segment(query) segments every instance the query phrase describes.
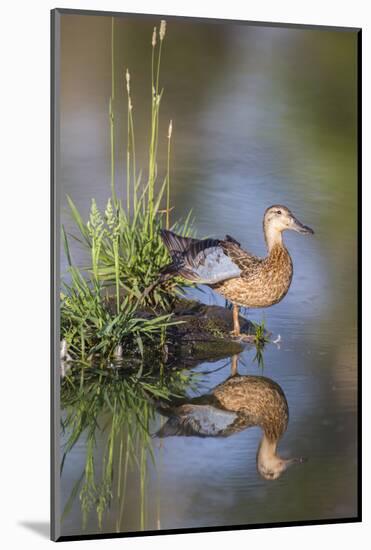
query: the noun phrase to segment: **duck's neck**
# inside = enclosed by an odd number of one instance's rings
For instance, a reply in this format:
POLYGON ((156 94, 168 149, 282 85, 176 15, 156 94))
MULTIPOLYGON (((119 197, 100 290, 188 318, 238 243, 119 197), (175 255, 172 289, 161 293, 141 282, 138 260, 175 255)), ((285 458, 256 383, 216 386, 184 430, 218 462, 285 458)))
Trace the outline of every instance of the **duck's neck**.
POLYGON ((258 470, 261 474, 265 478, 280 474, 281 470, 282 462, 280 458, 277 454, 277 440, 272 440, 268 438, 264 433, 259 446, 257 454, 257 464, 258 470))
POLYGON ((279 247, 283 247, 284 245, 283 246, 282 232, 271 226, 268 226, 264 227, 264 234, 268 252, 269 255, 273 249, 274 248, 278 246, 279 247))
POLYGON ((277 440, 272 440, 267 437, 264 432, 259 445, 257 457, 259 463, 260 462, 266 464, 277 459, 277 440))

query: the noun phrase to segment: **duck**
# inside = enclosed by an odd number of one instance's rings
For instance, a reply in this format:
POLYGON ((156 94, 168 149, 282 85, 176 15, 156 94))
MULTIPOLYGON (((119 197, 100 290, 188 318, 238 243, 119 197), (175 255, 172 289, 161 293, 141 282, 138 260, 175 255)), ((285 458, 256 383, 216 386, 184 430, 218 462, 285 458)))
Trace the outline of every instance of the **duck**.
POLYGON ((238 338, 242 336, 239 321, 239 308, 266 308, 278 303, 286 296, 293 278, 293 261, 283 241, 283 233, 288 229, 305 235, 314 234, 313 229, 300 222, 287 206, 276 204, 266 208, 263 218, 263 232, 268 254, 263 258, 258 257, 243 249, 238 241, 229 235, 221 240, 212 238, 198 239, 181 236, 170 230, 162 229, 160 233, 162 240, 170 255, 172 261, 161 270, 157 284, 176 276, 181 277, 187 281, 208 286, 226 298, 233 306, 233 328, 231 335, 238 338))
POLYGON ((251 427, 257 426, 261 428, 262 434, 256 453, 256 462, 257 470, 261 477, 267 480, 277 480, 290 465, 306 463, 306 458, 283 458, 277 453, 278 444, 288 426, 289 412, 287 401, 283 390, 280 385, 268 377, 251 375, 240 375, 237 371, 237 355, 232 358, 232 373, 228 378, 206 394, 189 399, 183 399, 174 404, 162 404, 156 408, 162 416, 167 417, 167 421, 153 436, 160 438, 175 436, 216 437, 227 437, 251 427))

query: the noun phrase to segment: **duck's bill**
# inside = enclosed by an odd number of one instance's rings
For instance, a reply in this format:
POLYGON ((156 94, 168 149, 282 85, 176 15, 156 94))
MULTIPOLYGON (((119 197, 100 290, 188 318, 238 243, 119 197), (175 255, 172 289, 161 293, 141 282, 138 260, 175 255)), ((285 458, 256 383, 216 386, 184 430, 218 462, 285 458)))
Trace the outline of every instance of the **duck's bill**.
POLYGON ((302 464, 306 462, 307 462, 308 459, 304 457, 298 457, 294 458, 286 459, 286 462, 285 460, 286 466, 288 466, 298 464, 302 464))
POLYGON ((314 232, 312 228, 301 223, 297 218, 293 217, 292 220, 292 229, 302 234, 314 234, 314 232))

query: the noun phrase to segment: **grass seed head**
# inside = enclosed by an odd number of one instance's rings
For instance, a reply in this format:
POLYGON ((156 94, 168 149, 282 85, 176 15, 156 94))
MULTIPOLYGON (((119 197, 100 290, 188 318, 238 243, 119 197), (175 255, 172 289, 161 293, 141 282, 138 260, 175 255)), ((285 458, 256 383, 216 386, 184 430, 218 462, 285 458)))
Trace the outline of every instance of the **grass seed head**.
POLYGON ((156 45, 156 40, 157 32, 156 25, 153 30, 152 39, 152 47, 154 48, 156 45))
POLYGON ((128 95, 130 95, 130 74, 128 69, 126 69, 126 86, 128 95))
POLYGON ((159 34, 161 42, 164 38, 166 33, 166 22, 165 20, 161 20, 160 29, 159 34))

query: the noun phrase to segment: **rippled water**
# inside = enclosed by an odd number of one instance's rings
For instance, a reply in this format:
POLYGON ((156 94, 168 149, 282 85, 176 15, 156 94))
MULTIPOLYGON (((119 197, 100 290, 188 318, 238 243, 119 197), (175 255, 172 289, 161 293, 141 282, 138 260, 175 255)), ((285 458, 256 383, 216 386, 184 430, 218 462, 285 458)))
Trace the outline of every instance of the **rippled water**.
MULTIPOLYGON (((265 255, 262 227, 262 213, 271 203, 287 204, 302 222, 316 230, 313 238, 291 233, 284 236, 294 264, 294 278, 289 293, 281 303, 269 309, 247 312, 251 320, 264 321, 274 336, 281 335, 280 346, 269 344, 264 353, 264 375, 279 383, 285 393, 290 411, 289 427, 280 445, 281 454, 306 456, 309 462, 292 468, 274 482, 262 479, 256 471, 255 455, 261 431, 254 427, 226 438, 174 437, 155 442, 156 469, 150 464, 145 498, 146 530, 350 517, 357 514, 357 450, 356 198, 356 34, 350 33, 169 21, 162 68, 165 91, 162 114, 163 148, 160 152, 159 170, 165 157, 167 125, 170 118, 174 121, 173 198, 176 216, 185 216, 192 207, 199 236, 232 234, 245 248, 258 255, 265 255)), ((61 131, 61 168, 62 194, 69 193, 83 213, 87 213, 91 196, 103 206, 109 194, 109 143, 107 109, 110 86, 110 18, 62 16, 61 131)), ((151 32, 155 19, 120 21, 117 25, 117 66, 131 68, 135 120, 139 161, 145 162, 148 125, 148 78, 151 32)), ((81 439, 67 458, 61 484, 62 499, 65 504, 84 464, 85 447, 81 439)), ((134 473, 128 481, 128 509, 122 531, 140 530, 138 481, 134 473)), ((216 371, 202 377, 204 391, 212 388, 229 376, 229 361, 198 365, 197 371, 216 371)), ((81 516, 78 499, 62 526, 62 535, 81 533, 81 516)), ((240 358, 240 374, 261 374, 252 351, 247 349, 240 358)), ((115 530, 115 508, 104 519, 103 531, 115 530)), ((203 301, 224 304, 223 300, 211 291, 197 295, 203 301)), ((92 514, 85 531, 89 533, 98 532, 97 520, 92 514)), ((97 456, 103 447, 104 437, 97 432, 97 456)), ((84 263, 83 252, 76 245, 74 259, 84 263)), ((70 231, 73 227, 64 209, 62 219, 70 231)), ((62 257, 62 272, 66 265, 62 257)))

